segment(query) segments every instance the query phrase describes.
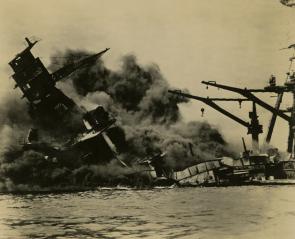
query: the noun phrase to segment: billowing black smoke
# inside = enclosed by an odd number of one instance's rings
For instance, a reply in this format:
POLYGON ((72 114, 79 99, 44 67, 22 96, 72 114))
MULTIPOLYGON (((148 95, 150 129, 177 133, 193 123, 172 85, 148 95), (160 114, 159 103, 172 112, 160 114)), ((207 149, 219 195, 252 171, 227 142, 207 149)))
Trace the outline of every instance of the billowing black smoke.
MULTIPOLYGON (((227 145, 219 131, 207 123, 193 122, 186 123, 182 121, 178 105, 187 102, 187 100, 168 93, 169 85, 161 73, 157 65, 142 66, 138 64, 135 56, 128 55, 121 58, 122 63, 121 68, 116 71, 107 68, 101 59, 91 66, 77 70, 69 77, 58 83, 57 87, 74 100, 76 104, 88 110, 94 109, 97 105, 101 105, 117 119, 117 124, 124 132, 126 140, 125 150, 121 157, 130 167, 124 169, 112 161, 106 165, 99 165, 87 164, 83 161, 71 162, 71 155, 65 155, 64 163, 56 162, 50 158, 46 159, 42 153, 32 151, 22 152, 19 141, 33 125, 28 115, 25 103, 17 98, 8 100, 1 105, 1 143, 0 190, 39 190, 43 188, 59 188, 74 186, 92 186, 125 183, 139 167, 134 163, 166 151, 165 165, 174 169, 181 169, 200 161, 214 159, 216 156, 230 154, 227 145)), ((64 53, 58 53, 58 57, 53 56, 49 69, 55 70, 90 53, 88 52, 70 50, 64 53)))
MULTIPOLYGON (((82 69, 73 74, 70 78, 63 81, 60 87, 66 92, 75 92, 77 95, 71 95, 77 102, 86 108, 101 104, 119 120, 118 124, 124 129, 128 144, 128 148, 127 161, 131 161, 156 154, 160 152, 167 152, 167 163, 172 166, 183 167, 197 160, 211 159, 220 154, 228 154, 226 143, 218 130, 213 128, 207 123, 191 122, 186 124, 182 122, 178 104, 187 102, 187 99, 178 97, 172 94, 168 93, 169 85, 167 81, 162 75, 158 66, 154 64, 146 66, 138 65, 135 55, 126 55, 121 60, 121 68, 116 71, 110 70, 105 66, 103 61, 99 61, 91 67, 82 69)), ((67 51, 62 59, 53 57, 51 68, 54 70, 75 60, 81 56, 89 53, 78 51, 67 51)))
MULTIPOLYGON (((125 111, 129 114, 136 117, 135 121, 144 120, 148 120, 152 123, 157 123, 161 124, 166 123, 170 124, 178 121, 180 118, 178 103, 187 102, 184 98, 180 99, 168 93, 169 86, 166 80, 163 78, 157 65, 151 65, 146 67, 142 67, 137 64, 136 57, 132 55, 128 55, 121 58, 122 64, 120 71, 113 71, 105 67, 103 61, 99 61, 91 67, 81 69, 72 75, 70 79, 77 94, 81 97, 90 98, 91 103, 97 104, 103 104, 110 109, 114 109, 113 104, 118 108, 114 110, 115 114, 125 111), (100 102, 102 97, 103 102, 100 102)), ((64 58, 57 58, 53 57, 53 63, 50 68, 56 69, 75 60, 80 56, 86 55, 87 53, 67 51, 64 58)))

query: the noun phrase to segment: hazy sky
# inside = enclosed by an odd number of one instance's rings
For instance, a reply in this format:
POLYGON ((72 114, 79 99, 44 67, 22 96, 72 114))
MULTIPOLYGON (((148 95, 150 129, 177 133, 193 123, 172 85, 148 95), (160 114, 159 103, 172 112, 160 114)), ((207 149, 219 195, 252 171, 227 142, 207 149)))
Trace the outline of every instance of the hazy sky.
MULTIPOLYGON (((116 68, 120 65, 119 59, 123 54, 134 53, 142 64, 154 63, 158 64, 163 74, 173 87, 185 88, 189 89, 191 93, 204 96, 211 95, 225 96, 230 95, 225 91, 218 91, 212 88, 206 91, 204 86, 199 83, 203 80, 212 80, 229 85, 244 87, 264 87, 271 73, 277 75, 280 83, 284 83, 284 75, 288 68, 288 58, 292 52, 286 51, 279 51, 279 49, 295 42, 295 10, 281 5, 278 0, 153 0, 136 0, 113 1, 107 0, 52 0, 48 1, 26 0, 0 0, 1 5, 0 14, 0 72, 1 82, 0 97, 12 92, 13 81, 8 77, 12 73, 7 64, 12 57, 24 47, 24 36, 35 36, 43 40, 34 48, 34 53, 42 58, 46 65, 49 61, 49 56, 57 50, 82 48, 93 51, 99 51, 107 47, 112 48, 104 57, 107 67, 116 68)), ((197 102, 193 102, 182 108, 185 120, 207 120, 220 128, 229 141, 239 141, 241 136, 246 134, 246 129, 207 107, 204 118, 200 118, 200 109, 203 105, 197 102)), ((280 119, 274 133, 273 142, 281 148, 285 150, 287 139, 287 124, 280 119)), ((234 102, 229 108, 248 121, 247 116, 249 108, 245 102, 244 107, 241 111, 234 102)), ((270 114, 258 108, 261 113, 261 120, 266 130, 270 114)), ((275 98, 266 97, 270 102, 274 102, 275 98)), ((286 101, 283 106, 289 105, 286 101)))

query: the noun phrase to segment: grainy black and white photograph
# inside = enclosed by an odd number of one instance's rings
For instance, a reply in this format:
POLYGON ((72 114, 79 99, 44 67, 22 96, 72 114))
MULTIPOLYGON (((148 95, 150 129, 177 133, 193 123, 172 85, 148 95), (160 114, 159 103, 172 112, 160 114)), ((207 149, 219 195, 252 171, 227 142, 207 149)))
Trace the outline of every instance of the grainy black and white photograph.
POLYGON ((141 238, 230 239, 294 239, 295 233, 295 0, 101 0, 0 0, 0 239, 41 239, 94 238, 117 239, 141 238))

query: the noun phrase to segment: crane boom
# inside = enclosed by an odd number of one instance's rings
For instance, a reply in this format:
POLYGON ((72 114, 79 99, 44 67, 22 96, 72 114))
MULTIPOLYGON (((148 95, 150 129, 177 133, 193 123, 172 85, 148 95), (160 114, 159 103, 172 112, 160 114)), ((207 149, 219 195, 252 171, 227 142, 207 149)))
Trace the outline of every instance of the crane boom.
MULTIPOLYGON (((265 141, 265 142, 269 144, 271 139, 272 135, 276 120, 277 116, 277 114, 273 114, 269 124, 267 135, 265 141)), ((275 106, 275 108, 278 112, 279 111, 283 96, 283 92, 282 92, 278 94, 277 99, 275 106)))
POLYGON ((238 93, 242 95, 252 101, 256 103, 262 107, 268 110, 274 114, 279 116, 285 120, 289 122, 291 121, 291 117, 278 110, 275 109, 275 108, 261 100, 249 91, 247 88, 243 89, 235 87, 219 84, 211 82, 202 81, 203 84, 208 85, 219 88, 234 92, 238 93))
POLYGON ((216 104, 209 98, 202 97, 196 96, 178 91, 176 90, 168 90, 168 92, 188 98, 194 99, 202 102, 210 106, 216 110, 220 112, 233 120, 244 126, 248 128, 250 127, 250 124, 247 122, 232 114, 226 110, 222 108, 216 104))
POLYGON ((214 101, 222 101, 226 100, 233 101, 240 101, 238 102, 249 100, 247 99, 239 99, 227 98, 229 99, 223 98, 211 98, 207 97, 207 98, 197 96, 175 90, 168 90, 168 92, 185 97, 197 100, 202 102, 210 106, 216 110, 223 114, 242 125, 248 129, 248 134, 251 134, 252 138, 252 144, 253 150, 258 151, 259 147, 259 134, 263 132, 262 127, 263 126, 259 124, 256 108, 255 102, 253 102, 253 111, 249 113, 249 118, 251 119, 251 123, 249 123, 238 117, 229 112, 213 102, 214 101))

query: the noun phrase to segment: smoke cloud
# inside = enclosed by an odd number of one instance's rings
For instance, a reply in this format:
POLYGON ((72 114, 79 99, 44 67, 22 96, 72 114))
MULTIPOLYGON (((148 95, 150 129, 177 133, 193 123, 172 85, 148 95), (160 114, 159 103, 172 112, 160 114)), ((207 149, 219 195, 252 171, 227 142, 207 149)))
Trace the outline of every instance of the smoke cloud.
MULTIPOLYGON (((140 65, 134 55, 127 55, 121 58, 121 68, 116 71, 107 68, 102 60, 98 60, 95 64, 78 70, 65 79, 58 83, 57 87, 74 100, 76 104, 87 110, 93 110, 97 105, 101 105, 117 119, 117 125, 124 133, 126 142, 120 156, 131 167, 123 168, 116 162, 112 161, 105 165, 86 164, 83 160, 73 162, 73 155, 65 155, 62 162, 56 161, 40 152, 32 151, 23 152, 18 138, 24 137, 30 127, 35 126, 27 112, 28 108, 23 100, 10 97, 0 107, 1 119, 1 130, 0 190, 37 190, 67 188, 84 188, 90 186, 122 184, 134 184, 138 179, 141 183, 148 179, 139 173, 142 169, 136 162, 166 151, 165 162, 166 166, 178 170, 204 160, 214 159, 216 156, 232 154, 222 136, 217 129, 205 122, 183 122, 178 105, 188 102, 187 100, 168 93, 169 85, 157 65, 153 64, 145 66, 140 65)), ((52 57, 49 69, 53 71, 84 56, 89 54, 89 52, 70 50, 58 53, 52 57)))

